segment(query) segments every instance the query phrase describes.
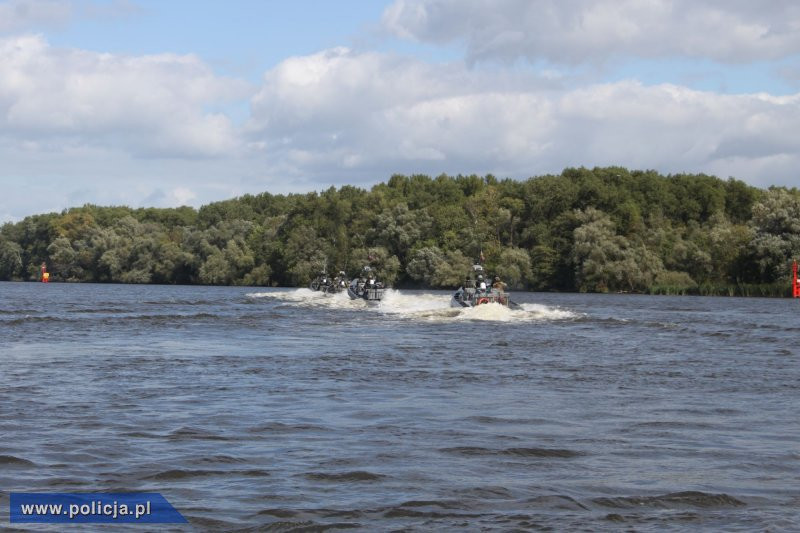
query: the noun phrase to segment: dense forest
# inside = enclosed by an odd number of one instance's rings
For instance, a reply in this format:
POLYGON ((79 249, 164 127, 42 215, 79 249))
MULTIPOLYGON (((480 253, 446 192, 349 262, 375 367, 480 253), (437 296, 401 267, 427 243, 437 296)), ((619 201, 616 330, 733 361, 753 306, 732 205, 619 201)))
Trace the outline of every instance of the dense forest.
POLYGON ((744 295, 787 295, 791 259, 800 256, 800 190, 782 188, 758 189, 737 180, 686 174, 664 176, 654 172, 613 168, 568 168, 559 175, 538 176, 524 181, 474 176, 396 176, 367 190, 351 186, 304 194, 274 195, 267 193, 248 195, 195 208, 142 208, 86 206, 30 217, 0 227, 0 280, 33 280, 39 278, 39 265, 46 260, 53 280, 136 283, 275 285, 305 285, 322 269, 356 274, 364 264, 373 265, 381 279, 395 286, 445 288, 458 287, 471 263, 483 253, 487 271, 498 274, 514 289, 603 292, 607 291, 744 295))

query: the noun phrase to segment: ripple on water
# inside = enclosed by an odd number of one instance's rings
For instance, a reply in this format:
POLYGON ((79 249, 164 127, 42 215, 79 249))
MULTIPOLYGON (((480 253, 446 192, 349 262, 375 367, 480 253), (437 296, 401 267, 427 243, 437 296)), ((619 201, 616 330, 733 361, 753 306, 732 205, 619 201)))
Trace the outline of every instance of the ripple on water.
POLYGON ((187 469, 170 469, 148 475, 143 476, 141 480, 170 481, 178 481, 191 480, 196 478, 211 477, 217 477, 221 478, 232 477, 269 477, 271 473, 262 469, 239 469, 217 470, 187 469))
POLYGON ((638 508, 644 506, 660 508, 692 507, 701 508, 734 507, 746 506, 745 502, 724 493, 718 494, 695 491, 683 491, 654 496, 641 496, 606 498, 596 498, 592 500, 595 504, 606 507, 625 509, 626 508, 638 508))
POLYGON ((30 467, 37 466, 32 461, 14 456, 10 455, 0 455, 0 465, 7 467, 30 467))
POLYGON ((147 286, 1 284, 0 293, 0 483, 18 491, 161 491, 198 531, 316 531, 352 528, 365 531, 662 530, 794 530, 800 498, 797 441, 800 428, 794 409, 798 382, 796 305, 794 301, 567 294, 516 294, 522 311, 488 305, 466 310, 449 307, 449 291, 388 291, 386 301, 374 308, 341 296, 326 297, 306 290, 147 286))
POLYGON ((306 473, 304 477, 310 480, 315 481, 338 483, 363 482, 372 482, 381 480, 387 477, 387 476, 366 471, 352 471, 350 472, 331 473, 319 472, 312 472, 306 473))
POLYGON ((524 447, 500 449, 491 449, 482 447, 470 446, 461 446, 459 447, 441 448, 440 451, 446 453, 468 456, 507 456, 522 457, 545 458, 570 458, 582 456, 583 452, 565 449, 524 447))

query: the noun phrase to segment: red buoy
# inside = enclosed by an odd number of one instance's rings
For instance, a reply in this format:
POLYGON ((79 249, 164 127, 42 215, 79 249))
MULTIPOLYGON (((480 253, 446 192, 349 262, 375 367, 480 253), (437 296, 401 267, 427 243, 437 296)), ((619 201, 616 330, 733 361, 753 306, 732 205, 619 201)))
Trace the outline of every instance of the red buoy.
POLYGON ((793 291, 793 298, 800 298, 800 284, 798 284, 798 265, 796 259, 793 263, 793 286, 792 284, 793 291))

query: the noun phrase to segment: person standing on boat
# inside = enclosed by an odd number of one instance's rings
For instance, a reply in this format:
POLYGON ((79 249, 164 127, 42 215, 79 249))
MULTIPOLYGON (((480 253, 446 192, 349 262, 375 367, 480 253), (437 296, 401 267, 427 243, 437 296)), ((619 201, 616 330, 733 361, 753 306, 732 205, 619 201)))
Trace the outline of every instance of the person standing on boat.
POLYGON ((492 287, 495 291, 496 290, 501 293, 505 291, 506 285, 503 281, 502 283, 500 276, 495 276, 494 281, 492 287))
POLYGON ((477 277, 478 283, 477 288, 479 292, 486 292, 487 288, 483 275, 478 275, 478 279, 477 277))
POLYGON ((333 285, 336 291, 340 290, 346 287, 347 283, 346 282, 346 277, 344 271, 340 271, 337 275, 333 280, 333 285))
POLYGON ((362 294, 369 295, 371 290, 375 289, 375 278, 373 272, 369 271, 366 277, 364 288, 362 294))

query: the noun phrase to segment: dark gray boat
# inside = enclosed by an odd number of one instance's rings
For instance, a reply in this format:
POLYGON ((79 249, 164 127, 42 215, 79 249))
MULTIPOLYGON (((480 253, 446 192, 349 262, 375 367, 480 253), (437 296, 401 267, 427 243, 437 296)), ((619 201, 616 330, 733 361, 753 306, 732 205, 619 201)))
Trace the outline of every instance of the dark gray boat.
POLYGON ((474 307, 482 304, 495 303, 508 307, 514 310, 519 310, 523 308, 520 305, 510 300, 510 296, 505 290, 505 285, 497 276, 492 286, 488 286, 485 276, 483 266, 479 264, 475 264, 472 268, 472 272, 467 277, 463 286, 458 289, 453 295, 451 299, 451 307, 462 308, 474 307))
POLYGON ((353 279, 350 283, 347 290, 349 296, 352 300, 356 300, 360 299, 365 301, 371 305, 378 305, 383 298, 385 289, 382 283, 376 280, 373 271, 369 266, 365 266, 360 276, 353 279))
POLYGON ((322 271, 309 285, 309 288, 313 291, 320 291, 327 294, 332 294, 341 292, 347 289, 349 282, 344 271, 340 271, 337 276, 332 278, 322 271))

